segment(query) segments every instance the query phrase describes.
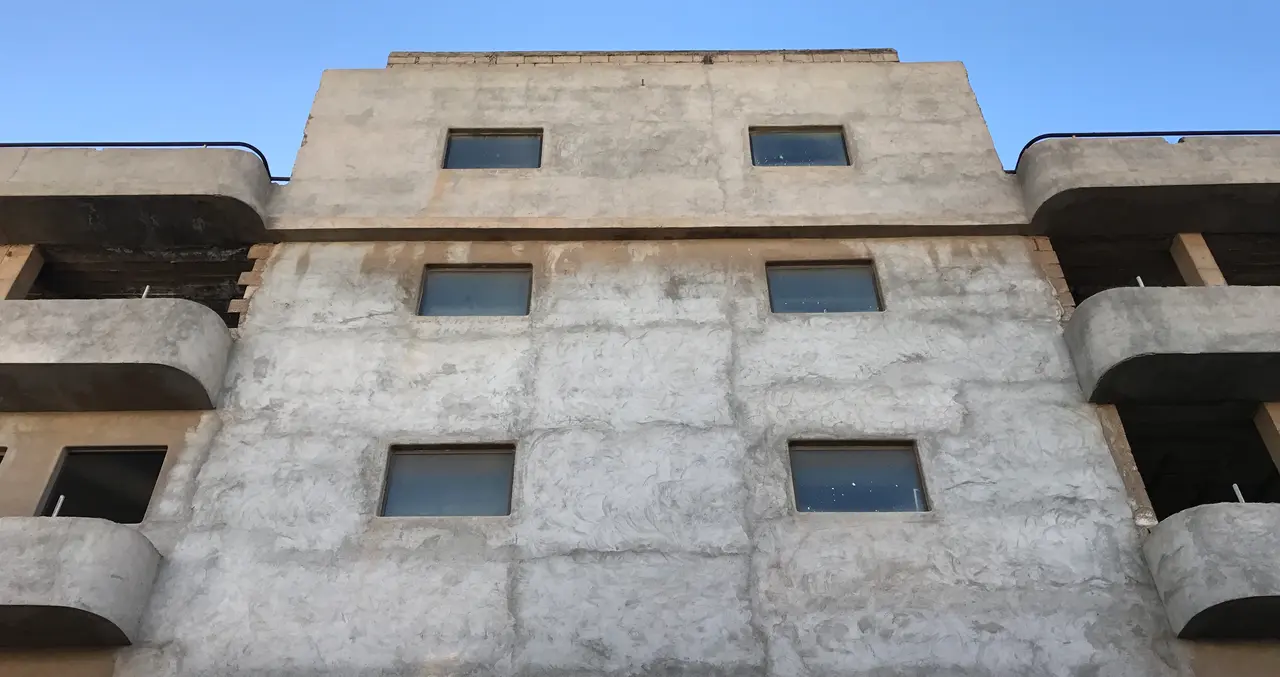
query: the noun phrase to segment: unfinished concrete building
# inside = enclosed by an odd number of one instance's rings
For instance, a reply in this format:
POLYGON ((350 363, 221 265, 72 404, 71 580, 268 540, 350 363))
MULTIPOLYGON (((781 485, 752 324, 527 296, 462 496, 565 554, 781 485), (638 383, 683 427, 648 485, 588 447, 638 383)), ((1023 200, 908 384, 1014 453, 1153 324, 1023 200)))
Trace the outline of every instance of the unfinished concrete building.
POLYGON ((1181 138, 1047 138, 1028 146, 1012 172, 1002 167, 961 63, 900 63, 892 50, 777 52, 391 54, 387 69, 325 72, 291 178, 272 180, 264 158, 237 148, 1 148, 0 159, 0 675, 25 677, 764 676, 774 677, 1085 676, 1275 677, 1280 663, 1280 138, 1218 135, 1181 138))

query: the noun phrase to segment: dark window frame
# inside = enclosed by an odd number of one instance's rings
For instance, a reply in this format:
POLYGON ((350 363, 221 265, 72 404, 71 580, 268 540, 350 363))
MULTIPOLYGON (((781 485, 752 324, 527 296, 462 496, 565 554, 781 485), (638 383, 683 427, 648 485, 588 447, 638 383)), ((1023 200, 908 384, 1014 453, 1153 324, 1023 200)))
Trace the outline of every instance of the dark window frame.
POLYGON ((935 513, 935 506, 928 484, 918 444, 915 440, 907 440, 899 438, 874 440, 874 439, 839 440, 823 439, 801 439, 788 440, 786 451, 786 464, 789 483, 792 512, 801 515, 856 515, 879 514, 927 515, 935 513), (792 453, 796 451, 826 451, 835 452, 882 451, 884 450, 904 451, 909 452, 914 462, 913 466, 918 480, 922 510, 908 511, 801 511, 796 482, 792 453))
POLYGON ((862 314, 887 311, 880 276, 874 259, 838 259, 836 260, 787 260, 765 261, 765 270, 766 294, 771 314, 783 315, 833 315, 862 314), (774 306, 771 282, 769 275, 770 269, 787 268, 840 268, 842 267, 861 267, 870 269, 873 288, 877 306, 876 311, 859 311, 828 313, 817 312, 777 310, 774 306))
POLYGON ((836 168, 853 166, 853 150, 850 145, 849 136, 843 124, 828 124, 826 125, 753 125, 748 127, 748 154, 752 167, 791 169, 802 167, 836 168), (760 164, 756 162, 755 141, 756 135, 798 133, 824 133, 835 133, 839 135, 844 156, 844 164, 760 164))
POLYGON ((534 295, 535 278, 532 263, 429 263, 424 265, 421 279, 418 288, 414 311, 416 317, 428 317, 432 318, 449 317, 528 317, 532 314, 532 299, 534 295), (465 271, 522 272, 527 272, 529 277, 528 292, 525 299, 525 313, 518 315, 431 315, 422 313, 423 303, 426 299, 427 282, 432 271, 465 271))
POLYGON ((119 524, 134 525, 145 522, 153 500, 164 476, 169 460, 170 449, 168 445, 124 444, 126 445, 84 445, 64 446, 61 450, 52 471, 47 477, 47 482, 38 504, 37 515, 43 516, 55 506, 56 500, 54 491, 68 457, 74 454, 123 453, 162 453, 160 466, 150 492, 146 500, 146 505, 138 522, 124 522, 119 524))
POLYGON ((498 442, 494 443, 444 443, 422 444, 391 444, 386 454, 376 515, 379 518, 396 519, 464 519, 487 518, 495 519, 508 518, 514 513, 515 507, 516 455, 518 446, 512 442, 498 442), (393 457, 398 454, 434 455, 488 454, 510 456, 512 463, 512 472, 511 481, 507 488, 507 512, 500 515, 386 515, 386 507, 391 481, 393 457))
POLYGON ((440 164, 440 169, 452 171, 465 171, 478 170, 482 171, 501 170, 518 170, 539 169, 543 167, 545 141, 545 128, 536 128, 450 128, 446 131, 444 149, 440 164), (456 137, 502 137, 505 136, 536 136, 538 140, 538 156, 536 165, 529 167, 450 167, 449 162, 451 142, 456 137))

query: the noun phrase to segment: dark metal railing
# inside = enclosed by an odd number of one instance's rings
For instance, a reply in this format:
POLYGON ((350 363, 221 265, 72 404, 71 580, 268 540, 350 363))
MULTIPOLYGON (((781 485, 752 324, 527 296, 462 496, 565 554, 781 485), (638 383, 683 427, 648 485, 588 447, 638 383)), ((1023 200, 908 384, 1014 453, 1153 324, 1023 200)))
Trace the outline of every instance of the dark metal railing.
POLYGON ((1155 131, 1055 133, 1042 134, 1033 138, 1025 144, 1019 154, 1013 170, 1005 170, 1013 174, 1024 153, 1032 146, 1042 140, 1057 138, 1098 138, 1183 137, 1206 136, 1280 136, 1280 130, 1191 130, 1189 131, 1155 131))
POLYGON ((205 147, 216 148, 241 148, 254 153, 261 161, 272 182, 286 182, 290 180, 289 176, 271 176, 269 163, 265 154, 257 147, 249 143, 236 141, 212 141, 198 142, 176 141, 145 141, 141 142, 0 142, 0 148, 201 148, 205 147))

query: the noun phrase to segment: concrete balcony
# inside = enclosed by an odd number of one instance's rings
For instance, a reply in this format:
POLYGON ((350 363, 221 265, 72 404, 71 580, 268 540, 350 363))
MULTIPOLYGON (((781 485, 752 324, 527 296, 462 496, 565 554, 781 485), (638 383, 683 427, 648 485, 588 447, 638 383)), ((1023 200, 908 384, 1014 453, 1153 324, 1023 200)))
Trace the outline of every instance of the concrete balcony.
POLYGON ((136 149, 0 148, 0 244, 82 245, 161 248, 166 247, 264 242, 264 208, 273 186, 260 158, 246 151, 218 148, 166 149, 136 149))
POLYGON ((213 409, 219 394, 231 344, 230 333, 219 315, 201 304, 180 299, 117 299, 109 300, 22 300, 0 301, 0 412, 190 410, 213 409))
POLYGON ((1144 552, 1173 630, 1183 639, 1280 639, 1280 560, 1275 556, 1280 550, 1280 504, 1217 503, 1197 506, 1172 515, 1155 526, 1144 544, 1144 552))
POLYGON ((1081 387, 1092 403, 1141 402, 1151 404, 1242 400, 1263 402, 1280 400, 1280 336, 1275 319, 1280 316, 1280 287, 1216 287, 1111 288, 1082 301, 1066 327, 1065 336, 1081 387))
POLYGON ((146 607, 161 557, 146 537, 134 529, 105 520, 85 518, 0 517, 0 552, 5 566, 0 567, 0 647, 12 648, 113 646, 132 644, 140 619, 146 607))
POLYGON ((1016 173, 1023 192, 1023 201, 1036 233, 1054 236, 1112 236, 1170 234, 1181 232, 1280 232, 1280 222, 1274 217, 1280 207, 1280 137, 1205 137, 1189 137, 1173 145, 1161 138, 1089 138, 1048 139, 1030 146, 1019 159, 1016 173))

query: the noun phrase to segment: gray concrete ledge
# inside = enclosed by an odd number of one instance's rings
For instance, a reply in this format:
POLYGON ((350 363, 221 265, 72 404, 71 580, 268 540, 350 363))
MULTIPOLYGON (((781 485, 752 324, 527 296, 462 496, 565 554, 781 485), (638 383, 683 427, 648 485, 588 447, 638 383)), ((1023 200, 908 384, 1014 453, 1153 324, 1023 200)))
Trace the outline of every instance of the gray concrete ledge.
POLYGON ((1189 232, 1255 232, 1280 230, 1280 223, 1273 217, 1280 204, 1280 137, 1190 137, 1173 145, 1161 138, 1099 138, 1047 139, 1029 147, 1019 160, 1016 174, 1022 189, 1025 208, 1037 233, 1059 236, 1101 234, 1111 235, 1189 232))
POLYGON ((1275 554, 1280 551, 1280 505, 1222 503, 1197 506, 1175 514, 1154 527, 1144 544, 1144 552, 1173 630, 1183 639, 1280 639, 1280 561, 1275 554))
POLYGON ((261 160, 248 151, 219 148, 169 149, 81 149, 3 148, 0 157, 0 243, 161 247, 165 246, 262 242, 265 238, 264 209, 273 187, 261 160))
POLYGON ((230 333, 217 313, 198 303, 180 299, 116 299, 108 300, 26 300, 0 301, 0 411, 119 411, 212 409, 217 402, 231 345, 230 333))
POLYGON ((864 49, 788 50, 689 50, 667 51, 581 51, 435 52, 399 51, 389 53, 387 67, 480 65, 503 66, 545 66, 583 64, 604 64, 623 65, 639 63, 695 63, 707 65, 718 63, 771 63, 898 62, 898 51, 888 48, 864 49))
POLYGON ((1131 401, 1158 403, 1233 400, 1280 401, 1280 336, 1275 319, 1280 316, 1280 287, 1236 287, 1115 288, 1101 292, 1081 302, 1066 327, 1065 336, 1082 390, 1093 403, 1113 403, 1131 401))
POLYGON ((106 520, 86 518, 0 517, 0 552, 5 566, 0 567, 0 647, 96 646, 132 644, 141 616, 147 605, 161 557, 149 540, 136 530, 106 520))

